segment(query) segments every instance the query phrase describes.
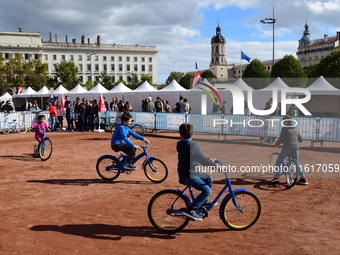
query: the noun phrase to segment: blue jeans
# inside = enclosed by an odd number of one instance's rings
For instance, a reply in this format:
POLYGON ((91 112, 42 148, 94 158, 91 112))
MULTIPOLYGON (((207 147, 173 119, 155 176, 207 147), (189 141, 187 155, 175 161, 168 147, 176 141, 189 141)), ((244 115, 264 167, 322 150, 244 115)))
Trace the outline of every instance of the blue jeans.
MULTIPOLYGON (((300 178, 304 179, 305 177, 305 175, 300 164, 299 163, 299 151, 294 149, 285 149, 283 148, 275 163, 276 169, 278 171, 278 170, 282 164, 284 159, 290 154, 291 156, 292 154, 292 158, 296 160, 299 166, 299 172, 300 178)), ((278 172, 275 171, 275 175, 276 177, 279 176, 279 172, 278 172)))
POLYGON ((213 179, 211 176, 201 172, 199 172, 192 178, 182 178, 180 179, 197 190, 201 191, 201 192, 194 200, 191 207, 194 210, 202 206, 208 199, 211 194, 211 190, 213 181, 213 179))
POLYGON ((51 131, 56 131, 56 125, 57 117, 55 116, 51 116, 51 131))

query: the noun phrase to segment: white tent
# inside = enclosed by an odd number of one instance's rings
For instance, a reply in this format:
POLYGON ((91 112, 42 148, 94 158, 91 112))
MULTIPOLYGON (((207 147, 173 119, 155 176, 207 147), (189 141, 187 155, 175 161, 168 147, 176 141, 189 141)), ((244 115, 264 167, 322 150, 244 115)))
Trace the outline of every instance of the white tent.
POLYGON ((244 82, 242 78, 240 78, 236 80, 233 84, 233 85, 237 87, 243 91, 253 90, 253 88, 252 88, 249 86, 248 86, 246 82, 244 82))
POLYGON ((39 97, 45 97, 50 96, 49 89, 45 86, 43 86, 40 90, 35 93, 34 96, 39 97))
POLYGON ((0 101, 6 101, 13 98, 12 97, 7 91, 5 94, 0 97, 0 101))
POLYGON ((17 95, 14 96, 16 97, 28 97, 35 96, 36 92, 35 90, 34 90, 30 87, 29 87, 26 89, 21 93, 17 95))
POLYGON ((188 89, 183 88, 181 85, 176 82, 178 81, 173 80, 171 83, 159 91, 162 91, 185 91, 188 89))
POLYGON ((88 91, 79 84, 78 85, 73 88, 73 89, 68 92, 72 94, 86 93, 88 91))
POLYGON ((155 91, 157 90, 146 81, 144 83, 139 86, 139 87, 132 91, 137 92, 146 92, 155 91))
POLYGON ((99 83, 97 85, 87 92, 90 93, 104 93, 109 91, 99 83))
POLYGON ((58 88, 53 91, 54 96, 55 95, 59 95, 68 93, 69 91, 66 89, 65 89, 61 84, 58 88))
POLYGON ((289 88, 289 87, 286 83, 285 84, 279 76, 278 78, 276 78, 274 82, 269 85, 265 88, 258 90, 259 91, 271 91, 274 89, 272 88, 277 88, 278 90, 284 88, 289 88))
POLYGON ((311 93, 313 95, 340 95, 340 90, 334 87, 322 76, 320 76, 317 80, 308 87, 307 88, 311 93))
POLYGON ((118 93, 128 92, 133 91, 121 82, 120 83, 110 90, 109 92, 118 93))

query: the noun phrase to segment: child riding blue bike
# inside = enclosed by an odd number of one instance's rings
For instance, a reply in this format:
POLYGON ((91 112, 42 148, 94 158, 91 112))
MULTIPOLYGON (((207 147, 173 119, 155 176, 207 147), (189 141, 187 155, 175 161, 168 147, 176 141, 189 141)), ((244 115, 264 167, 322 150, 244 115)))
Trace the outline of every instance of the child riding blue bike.
POLYGON ((131 136, 135 138, 145 142, 150 143, 149 141, 140 135, 132 131, 129 127, 130 126, 132 121, 132 117, 128 112, 124 112, 121 116, 122 124, 119 124, 116 128, 112 136, 111 141, 111 148, 116 152, 122 151, 123 152, 128 156, 126 162, 127 160, 127 164, 123 167, 129 170, 133 170, 137 169, 137 167, 133 165, 134 159, 136 154, 136 150, 139 149, 141 150, 141 147, 134 144, 129 138, 131 136))

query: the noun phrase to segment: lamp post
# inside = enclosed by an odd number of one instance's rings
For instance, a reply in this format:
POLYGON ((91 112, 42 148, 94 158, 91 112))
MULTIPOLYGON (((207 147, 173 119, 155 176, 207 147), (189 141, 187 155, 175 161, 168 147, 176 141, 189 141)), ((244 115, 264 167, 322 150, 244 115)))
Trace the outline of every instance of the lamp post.
POLYGON ((274 25, 276 21, 276 19, 274 17, 274 6, 273 9, 273 17, 271 18, 266 18, 263 20, 261 20, 261 23, 266 24, 272 24, 273 28, 273 55, 272 64, 274 65, 275 58, 274 57, 274 37, 275 39, 274 34, 275 36, 274 31, 275 31, 274 29, 274 25))
POLYGON ((97 53, 93 52, 89 52, 85 53, 88 54, 90 58, 90 64, 91 78, 92 88, 93 86, 93 81, 94 83, 93 78, 93 74, 92 59, 92 55, 94 55, 97 53))

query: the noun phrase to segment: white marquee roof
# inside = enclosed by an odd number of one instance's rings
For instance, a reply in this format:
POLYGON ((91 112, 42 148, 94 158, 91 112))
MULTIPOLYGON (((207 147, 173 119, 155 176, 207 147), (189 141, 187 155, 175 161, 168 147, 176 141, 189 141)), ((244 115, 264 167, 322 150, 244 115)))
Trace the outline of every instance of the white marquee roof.
POLYGON ((139 86, 139 87, 132 91, 137 92, 144 92, 155 91, 157 90, 146 81, 144 83, 139 86))
POLYGON ((120 83, 110 90, 109 92, 128 92, 133 91, 121 82, 120 83))
POLYGON ((79 84, 71 90, 70 89, 69 93, 74 94, 84 93, 89 92, 79 84))
POLYGON ((87 92, 92 93, 104 93, 109 91, 99 83, 97 85, 87 92))
POLYGON ((53 94, 58 95, 63 94, 67 94, 69 91, 66 89, 65 89, 61 84, 58 88, 53 91, 53 94))
POLYGON ((188 89, 183 88, 180 84, 179 85, 177 81, 173 80, 171 83, 159 91, 185 91, 188 89))

